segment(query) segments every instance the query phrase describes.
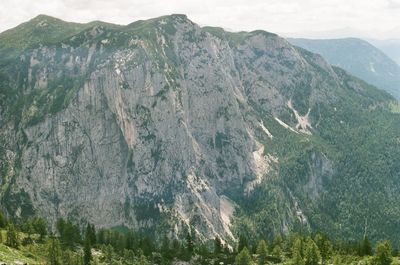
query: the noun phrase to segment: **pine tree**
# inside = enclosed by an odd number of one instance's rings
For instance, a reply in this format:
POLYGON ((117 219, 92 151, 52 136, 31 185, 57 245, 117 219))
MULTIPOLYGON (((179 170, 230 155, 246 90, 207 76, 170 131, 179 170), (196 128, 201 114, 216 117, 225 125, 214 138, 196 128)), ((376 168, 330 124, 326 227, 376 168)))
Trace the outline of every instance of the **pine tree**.
POLYGON ((281 235, 279 234, 274 237, 272 245, 272 255, 277 258, 281 258, 283 251, 283 239, 281 235))
POLYGON ((272 251, 272 255, 277 258, 281 258, 283 252, 281 246, 279 245, 275 245, 277 246, 274 246, 272 251))
POLYGON ((92 244, 96 244, 96 230, 94 224, 92 224, 91 227, 91 242, 92 244))
POLYGON ((60 236, 61 241, 67 246, 69 247, 73 247, 75 243, 81 243, 81 236, 80 232, 79 227, 73 224, 69 221, 66 222, 61 218, 57 221, 56 226, 60 236))
POLYGON ((176 239, 173 239, 172 243, 171 252, 171 256, 174 257, 178 257, 181 253, 181 245, 179 241, 175 238, 176 239))
POLYGON ((7 235, 6 244, 11 247, 16 248, 18 248, 19 244, 19 238, 18 233, 16 230, 14 225, 13 224, 9 224, 7 228, 7 235))
POLYGON ((66 250, 61 252, 61 262, 58 264, 67 265, 76 265, 77 257, 77 255, 72 251, 68 249, 66 250))
POLYGON ((0 210, 0 228, 5 228, 7 224, 7 223, 6 219, 4 215, 0 210))
POLYGON ((47 225, 46 221, 42 218, 38 217, 39 218, 35 218, 32 223, 32 227, 34 232, 40 235, 40 240, 42 241, 47 234, 47 225))
POLYGON ((385 240, 386 241, 382 241, 378 242, 376 249, 375 255, 373 259, 373 264, 376 265, 390 265, 392 261, 391 246, 389 241, 385 240))
POLYGON ((372 247, 370 242, 367 236, 364 236, 364 237, 361 243, 360 250, 360 256, 371 256, 372 254, 372 247))
POLYGON ((65 229, 66 224, 64 219, 63 218, 59 218, 56 223, 56 227, 59 235, 60 235, 61 238, 63 234, 65 229))
POLYGON ((49 265, 57 265, 61 264, 59 258, 60 260, 60 254, 61 250, 60 249, 60 245, 57 239, 53 236, 51 236, 50 239, 50 243, 48 249, 48 259, 49 265))
POLYGON ((247 238, 242 233, 239 237, 238 250, 238 252, 240 252, 245 248, 249 249, 249 246, 247 238))
POLYGON ((274 237, 273 241, 272 246, 274 249, 277 245, 278 247, 279 245, 280 249, 283 249, 283 239, 281 235, 279 234, 278 234, 274 237))
POLYGON ((237 265, 253 265, 253 264, 249 250, 248 251, 247 247, 244 247, 240 253, 236 256, 235 263, 237 265))
POLYGON ((331 256, 332 250, 332 246, 330 241, 326 235, 318 234, 317 234, 314 239, 315 243, 319 249, 322 260, 323 265, 327 259, 331 256))
POLYGON ((341 256, 337 255, 336 254, 333 258, 333 265, 342 265, 343 263, 341 259, 341 256))
POLYGON ((28 242, 32 240, 31 237, 34 232, 35 234, 35 231, 33 225, 34 221, 33 220, 29 220, 24 223, 23 223, 21 227, 21 231, 27 234, 29 236, 23 241, 28 242))
POLYGON ((218 254, 221 253, 222 249, 222 245, 221 240, 218 235, 217 237, 216 235, 214 242, 214 254, 218 254))
POLYGON ((84 243, 84 265, 86 265, 90 264, 90 263, 92 259, 91 246, 90 242, 90 238, 88 237, 86 237, 84 243))
POLYGON ((170 252, 170 241, 168 237, 166 236, 164 236, 161 243, 161 247, 160 249, 161 253, 164 257, 168 255, 170 252))
MULTIPOLYGON (((106 235, 106 231, 104 229, 100 229, 97 234, 97 238, 96 242, 98 242, 100 244, 104 244, 106 243, 105 239, 106 235)), ((129 246, 126 248, 131 249, 129 246)))
POLYGON ((147 259, 145 255, 142 253, 140 253, 139 256, 138 260, 136 264, 139 265, 139 264, 142 265, 150 265, 150 263, 147 259))
POLYGON ((187 233, 186 240, 187 247, 187 251, 190 253, 193 253, 194 247, 193 239, 191 233, 187 233))
POLYGON ((86 227, 85 234, 83 235, 85 235, 84 239, 90 243, 92 243, 91 226, 89 222, 86 227))
POLYGON ((258 245, 257 248, 256 253, 258 256, 258 265, 262 265, 266 264, 268 253, 268 248, 267 244, 265 240, 261 240, 258 245))
POLYGON ((140 242, 140 248, 142 249, 145 256, 149 256, 153 252, 155 248, 152 241, 148 235, 144 236, 140 242))
POLYGON ((93 226, 89 223, 88 222, 85 233, 84 248, 84 255, 83 262, 84 260, 84 265, 89 265, 92 259, 91 247, 95 242, 96 241, 95 236, 94 226, 92 227, 93 226))
POLYGON ((295 265, 304 265, 304 260, 302 254, 302 240, 299 238, 297 238, 294 243, 292 249, 292 264, 295 265))
MULTIPOLYGON (((109 245, 107 245, 103 247, 103 251, 106 263, 109 264, 111 264, 112 263, 114 250, 112 246, 108 244, 109 245)), ((141 251, 140 248, 139 251, 141 251)))
POLYGON ((135 259, 135 255, 133 250, 129 249, 130 250, 126 249, 124 251, 123 257, 124 256, 125 261, 129 263, 133 263, 133 262, 135 259))
POLYGON ((310 238, 309 237, 305 251, 305 265, 318 265, 321 258, 320 252, 317 246, 314 241, 310 238))

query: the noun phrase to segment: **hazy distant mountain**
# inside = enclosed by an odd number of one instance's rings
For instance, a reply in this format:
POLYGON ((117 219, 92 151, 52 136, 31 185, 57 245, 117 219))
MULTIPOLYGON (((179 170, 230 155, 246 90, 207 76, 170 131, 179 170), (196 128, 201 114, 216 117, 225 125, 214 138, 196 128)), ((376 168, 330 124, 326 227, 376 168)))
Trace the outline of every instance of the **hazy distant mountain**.
POLYGON ((400 65, 400 39, 379 40, 375 39, 368 39, 367 41, 369 42, 381 50, 392 59, 399 65, 400 65))
POLYGON ((400 66, 380 50, 364 40, 354 38, 338 39, 315 40, 305 39, 289 39, 288 40, 295 45, 316 53, 320 54, 331 64, 342 68, 354 75, 378 87, 387 91, 399 99, 400 99, 400 66))
MULTIPOLYGON (((338 68, 330 65, 321 56, 290 44, 286 39, 264 31, 229 33, 220 28, 200 27, 183 15, 171 15, 120 26, 99 22, 84 24, 70 23, 46 16, 39 16, 15 28, 0 34, 0 208, 11 217, 22 219, 37 215, 45 217, 52 224, 61 217, 86 225, 88 221, 99 227, 125 226, 161 234, 184 234, 189 229, 196 233, 196 238, 213 238, 217 235, 232 242, 240 234, 246 233, 249 239, 266 238, 290 231, 320 231, 349 239, 361 239, 368 221, 368 235, 372 238, 400 239, 400 106, 393 97, 338 68)), ((382 53, 368 55, 367 66, 381 74, 381 65, 392 69, 382 61, 382 53)), ((354 57, 359 56, 356 49, 364 48, 362 43, 353 48, 354 57)), ((341 47, 336 54, 345 57, 341 47)))
POLYGON ((356 29, 349 27, 343 27, 345 28, 331 29, 333 30, 315 31, 291 32, 281 33, 281 35, 290 38, 296 38, 319 39, 329 39, 350 38, 373 39, 385 40, 386 39, 400 39, 400 27, 393 28, 389 30, 383 31, 376 30, 370 31, 365 31, 356 29))

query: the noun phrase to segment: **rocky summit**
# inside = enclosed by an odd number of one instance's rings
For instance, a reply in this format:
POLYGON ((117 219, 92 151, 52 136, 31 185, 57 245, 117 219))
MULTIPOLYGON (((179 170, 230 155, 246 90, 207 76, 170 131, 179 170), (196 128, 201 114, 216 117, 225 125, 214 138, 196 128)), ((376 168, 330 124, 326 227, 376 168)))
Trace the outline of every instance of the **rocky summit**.
POLYGON ((263 31, 231 33, 219 28, 198 26, 183 15, 173 15, 137 22, 124 26, 95 21, 87 24, 70 23, 42 15, 0 34, 0 153, 1 207, 10 217, 21 218, 40 215, 53 225, 59 217, 83 224, 89 222, 98 227, 126 227, 155 232, 163 230, 176 235, 193 228, 198 238, 213 238, 217 235, 227 241, 235 241, 240 233, 253 233, 266 237, 291 231, 322 231, 334 236, 360 237, 367 230, 371 238, 385 236, 398 240, 400 221, 400 154, 400 104, 388 94, 330 65, 320 56, 294 46, 279 36, 263 31))

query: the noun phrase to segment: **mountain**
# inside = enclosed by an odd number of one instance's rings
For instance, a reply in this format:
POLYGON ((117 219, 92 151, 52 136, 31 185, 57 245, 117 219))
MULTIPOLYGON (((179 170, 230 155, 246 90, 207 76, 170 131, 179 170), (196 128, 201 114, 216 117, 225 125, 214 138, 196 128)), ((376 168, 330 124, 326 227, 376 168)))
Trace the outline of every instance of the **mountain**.
POLYGON ((340 67, 352 74, 380 88, 384 89, 393 95, 398 99, 400 99, 400 66, 381 51, 367 42, 360 39, 350 38, 345 39, 312 40, 306 39, 288 39, 292 44, 322 55, 330 64, 340 67))
POLYGON ((89 221, 99 227, 127 227, 158 235, 184 234, 189 228, 201 239, 219 236, 227 242, 234 242, 241 233, 254 240, 292 231, 322 231, 332 236, 358 240, 366 231, 372 239, 382 238, 399 239, 400 215, 400 105, 392 96, 329 64, 319 55, 294 46, 279 36, 263 31, 233 33, 211 27, 201 28, 183 15, 171 15, 120 26, 99 22, 84 24, 69 23, 45 16, 40 16, 15 28, 0 34, 0 185, 1 208, 11 219, 25 219, 35 215, 41 216, 54 225, 58 218, 68 219, 83 226, 89 221))
POLYGON ((400 39, 377 40, 375 40, 377 39, 368 39, 367 41, 374 45, 376 47, 383 51, 386 54, 399 65, 400 65, 400 39))
POLYGON ((400 27, 391 28, 384 30, 380 29, 376 29, 362 30, 350 27, 343 27, 329 30, 317 31, 308 31, 286 32, 282 32, 281 35, 288 38, 295 38, 318 39, 332 39, 353 38, 357 38, 367 40, 372 39, 379 40, 400 39, 400 27))

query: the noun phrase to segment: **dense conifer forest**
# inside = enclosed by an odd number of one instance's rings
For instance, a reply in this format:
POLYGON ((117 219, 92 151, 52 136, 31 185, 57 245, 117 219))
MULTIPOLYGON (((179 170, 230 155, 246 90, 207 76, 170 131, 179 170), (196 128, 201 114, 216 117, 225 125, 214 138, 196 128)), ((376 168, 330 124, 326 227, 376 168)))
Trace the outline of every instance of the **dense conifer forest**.
POLYGON ((41 218, 35 218, 23 221, 16 221, 8 220, 0 213, 0 260, 6 264, 47 264, 52 265, 63 264, 70 265, 107 264, 123 264, 142 265, 153 264, 164 265, 177 264, 220 265, 224 264, 249 265, 281 264, 302 265, 333 264, 363 264, 380 265, 399 264, 397 247, 387 240, 371 242, 366 235, 355 242, 344 239, 333 239, 321 233, 306 234, 294 233, 287 235, 275 235, 272 240, 262 239, 257 242, 243 235, 238 235, 238 242, 232 245, 226 244, 219 237, 206 241, 198 239, 194 230, 190 229, 186 234, 179 237, 171 237, 172 233, 157 236, 131 230, 121 227, 113 229, 97 229, 93 224, 88 224, 83 228, 67 220, 59 219, 55 225, 55 231, 48 230, 48 224, 41 218))

